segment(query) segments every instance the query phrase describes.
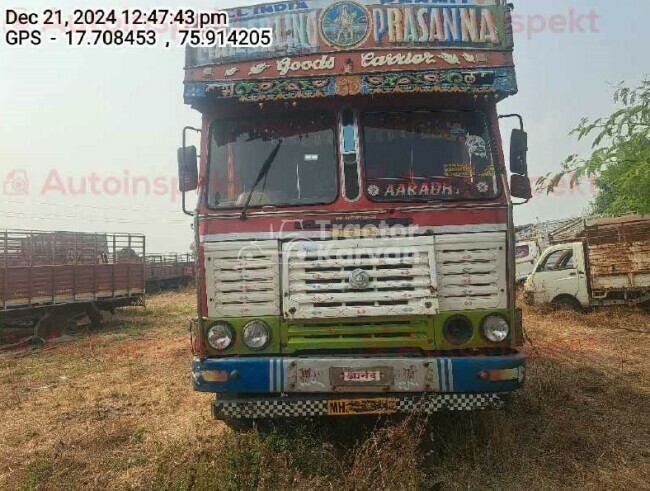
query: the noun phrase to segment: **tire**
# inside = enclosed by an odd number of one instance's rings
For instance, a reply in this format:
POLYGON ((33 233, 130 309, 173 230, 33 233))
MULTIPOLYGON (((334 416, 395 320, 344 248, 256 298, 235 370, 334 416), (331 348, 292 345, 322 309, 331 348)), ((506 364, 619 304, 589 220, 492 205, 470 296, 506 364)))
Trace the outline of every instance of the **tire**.
POLYGON ((642 303, 640 306, 641 310, 647 314, 650 314, 650 301, 649 301, 642 303))
POLYGON ((102 320, 103 320, 103 316, 101 312, 94 303, 90 303, 86 309, 86 313, 91 322, 91 326, 93 329, 97 329, 101 328, 102 320))
POLYGON ((36 324, 34 330, 34 337, 46 340, 66 335, 74 334, 77 330, 77 323, 73 316, 69 314, 46 313, 36 324))
POLYGON ((252 429, 252 420, 242 419, 231 419, 230 418, 221 420, 226 424, 226 426, 234 432, 238 433, 239 432, 244 432, 248 431, 252 429))
POLYGON ((552 305, 555 310, 563 311, 567 311, 582 312, 582 307, 578 301, 573 297, 567 296, 563 296, 557 298, 553 300, 552 305))
POLYGON ((221 420, 226 424, 226 426, 236 433, 247 433, 251 431, 256 431, 263 434, 266 433, 270 433, 273 429, 273 422, 268 419, 244 419, 226 418, 221 420))

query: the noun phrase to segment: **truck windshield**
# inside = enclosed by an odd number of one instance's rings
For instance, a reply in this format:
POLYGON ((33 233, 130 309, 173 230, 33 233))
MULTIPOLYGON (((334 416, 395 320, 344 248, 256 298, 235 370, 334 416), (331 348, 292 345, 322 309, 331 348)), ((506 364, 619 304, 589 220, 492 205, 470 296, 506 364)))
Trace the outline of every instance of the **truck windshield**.
POLYGON ((366 179, 366 191, 369 198, 376 201, 431 201, 450 199, 494 198, 498 193, 498 187, 487 125, 482 114, 478 112, 445 111, 441 112, 420 111, 374 112, 362 114, 362 125, 366 179))
POLYGON ((337 162, 335 142, 335 116, 327 113, 311 114, 298 113, 289 115, 220 121, 214 123, 211 130, 208 205, 213 208, 230 208, 243 206, 266 158, 279 141, 283 141, 278 153, 265 175, 252 192, 250 206, 327 204, 334 201, 337 196, 337 162))

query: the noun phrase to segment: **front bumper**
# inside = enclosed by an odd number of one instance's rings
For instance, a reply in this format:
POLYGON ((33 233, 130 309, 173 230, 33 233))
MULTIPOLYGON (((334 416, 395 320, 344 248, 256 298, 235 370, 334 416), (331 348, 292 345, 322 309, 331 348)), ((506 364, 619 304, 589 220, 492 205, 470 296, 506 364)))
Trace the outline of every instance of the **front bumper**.
POLYGON ((423 358, 405 357, 329 357, 289 358, 270 357, 246 358, 194 359, 192 368, 194 390, 222 394, 236 394, 240 397, 249 394, 261 395, 324 394, 412 394, 423 393, 446 394, 491 394, 512 392, 522 386, 525 378, 525 357, 520 354, 499 356, 433 357, 423 358), (381 374, 370 380, 343 380, 344 371, 366 371, 372 374, 381 374))

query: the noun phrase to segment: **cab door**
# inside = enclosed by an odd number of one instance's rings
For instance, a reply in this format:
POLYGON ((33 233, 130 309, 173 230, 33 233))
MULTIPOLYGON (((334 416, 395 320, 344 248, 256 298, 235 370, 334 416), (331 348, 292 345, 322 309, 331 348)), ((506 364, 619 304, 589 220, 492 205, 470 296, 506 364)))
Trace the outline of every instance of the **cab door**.
POLYGON ((583 306, 588 303, 584 270, 584 265, 580 270, 578 263, 585 262, 580 248, 582 244, 567 244, 550 248, 539 262, 533 277, 533 291, 535 304, 540 305, 550 303, 560 295, 569 295, 578 300, 583 306))

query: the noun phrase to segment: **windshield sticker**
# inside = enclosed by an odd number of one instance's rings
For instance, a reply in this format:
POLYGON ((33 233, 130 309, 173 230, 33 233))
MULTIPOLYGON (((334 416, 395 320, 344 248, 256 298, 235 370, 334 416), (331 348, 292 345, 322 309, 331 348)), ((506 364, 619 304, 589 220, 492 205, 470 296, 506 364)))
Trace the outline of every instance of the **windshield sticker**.
POLYGON ((481 137, 477 135, 467 135, 465 143, 470 155, 475 155, 479 157, 487 158, 487 153, 485 140, 481 137))
POLYGON ((369 197, 377 201, 402 201, 436 199, 451 199, 472 198, 496 192, 494 178, 468 178, 456 177, 452 179, 436 179, 402 182, 394 182, 386 183, 376 182, 367 186, 367 193, 369 197))
POLYGON ((472 171, 471 164, 467 163, 451 163, 443 165, 445 177, 468 177, 472 175, 472 171))

